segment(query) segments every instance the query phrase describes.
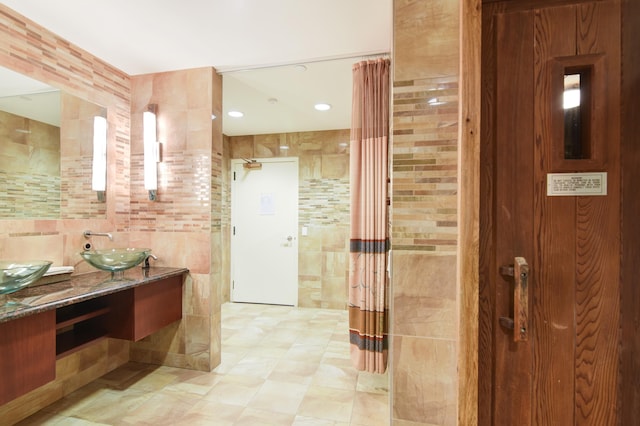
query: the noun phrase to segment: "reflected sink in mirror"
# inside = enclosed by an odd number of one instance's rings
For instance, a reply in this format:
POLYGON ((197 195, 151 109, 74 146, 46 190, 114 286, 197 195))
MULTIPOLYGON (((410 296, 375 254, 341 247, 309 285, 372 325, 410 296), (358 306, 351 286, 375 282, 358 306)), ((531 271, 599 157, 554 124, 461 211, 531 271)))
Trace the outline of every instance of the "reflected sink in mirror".
POLYGON ((140 264, 151 253, 151 249, 145 248, 114 248, 110 249, 82 251, 80 254, 85 261, 94 267, 101 270, 111 272, 111 280, 124 280, 123 274, 125 270, 132 268, 140 264))
POLYGON ((6 295, 17 291, 26 287, 36 281, 44 275, 52 263, 51 261, 0 261, 0 306, 4 305, 17 303, 10 300, 6 295))

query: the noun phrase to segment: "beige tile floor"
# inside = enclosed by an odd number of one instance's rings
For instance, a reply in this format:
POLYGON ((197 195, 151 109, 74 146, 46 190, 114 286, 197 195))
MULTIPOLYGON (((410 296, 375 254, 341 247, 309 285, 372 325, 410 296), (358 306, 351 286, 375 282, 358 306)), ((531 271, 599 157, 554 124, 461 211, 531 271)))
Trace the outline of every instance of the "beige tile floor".
POLYGON ((24 420, 20 425, 245 425, 253 426, 274 425, 312 426, 319 425, 389 425, 388 376, 357 372, 351 365, 349 355, 346 311, 230 303, 222 306, 222 363, 210 373, 175 368, 134 363, 128 363, 24 420))

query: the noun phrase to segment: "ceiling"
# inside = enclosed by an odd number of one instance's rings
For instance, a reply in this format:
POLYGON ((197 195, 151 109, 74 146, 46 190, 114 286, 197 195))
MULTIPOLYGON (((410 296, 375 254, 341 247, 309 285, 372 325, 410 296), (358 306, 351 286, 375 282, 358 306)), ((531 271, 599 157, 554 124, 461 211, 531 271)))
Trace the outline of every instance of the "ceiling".
POLYGON ((0 0, 5 5, 128 74, 133 75, 211 66, 223 74, 223 133, 232 136, 237 135, 350 128, 351 94, 351 68, 354 63, 374 55, 390 52, 392 39, 392 0, 102 0, 0 0), (329 103, 333 108, 324 112, 315 111, 312 106, 318 102, 329 103), (245 115, 238 120, 225 115, 231 109, 241 110, 245 115))
POLYGON ((35 80, 13 71, 0 67, 0 111, 3 111, 42 122, 59 127, 60 125, 60 95, 59 91, 44 83, 35 80))

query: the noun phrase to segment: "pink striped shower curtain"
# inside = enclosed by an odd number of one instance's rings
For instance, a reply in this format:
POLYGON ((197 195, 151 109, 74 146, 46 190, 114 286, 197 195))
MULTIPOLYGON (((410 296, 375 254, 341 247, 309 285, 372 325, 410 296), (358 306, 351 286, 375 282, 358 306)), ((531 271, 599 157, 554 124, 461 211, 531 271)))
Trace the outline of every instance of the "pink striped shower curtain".
POLYGON ((350 157, 351 213, 350 248, 349 305, 350 350, 353 363, 358 370, 379 373, 386 371, 388 347, 388 290, 387 255, 389 250, 388 213, 387 201, 388 195, 388 145, 389 123, 389 75, 390 63, 388 58, 359 62, 353 66, 353 97, 350 157))

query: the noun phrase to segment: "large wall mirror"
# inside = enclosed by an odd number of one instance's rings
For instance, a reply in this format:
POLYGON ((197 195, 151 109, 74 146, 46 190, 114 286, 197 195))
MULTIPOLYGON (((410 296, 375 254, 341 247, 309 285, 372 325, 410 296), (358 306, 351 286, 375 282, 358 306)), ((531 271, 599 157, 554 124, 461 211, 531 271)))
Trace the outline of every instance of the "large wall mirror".
POLYGON ((79 98, 43 83, 0 66, 0 219, 95 219, 106 218, 105 188, 106 176, 106 108, 79 98))

